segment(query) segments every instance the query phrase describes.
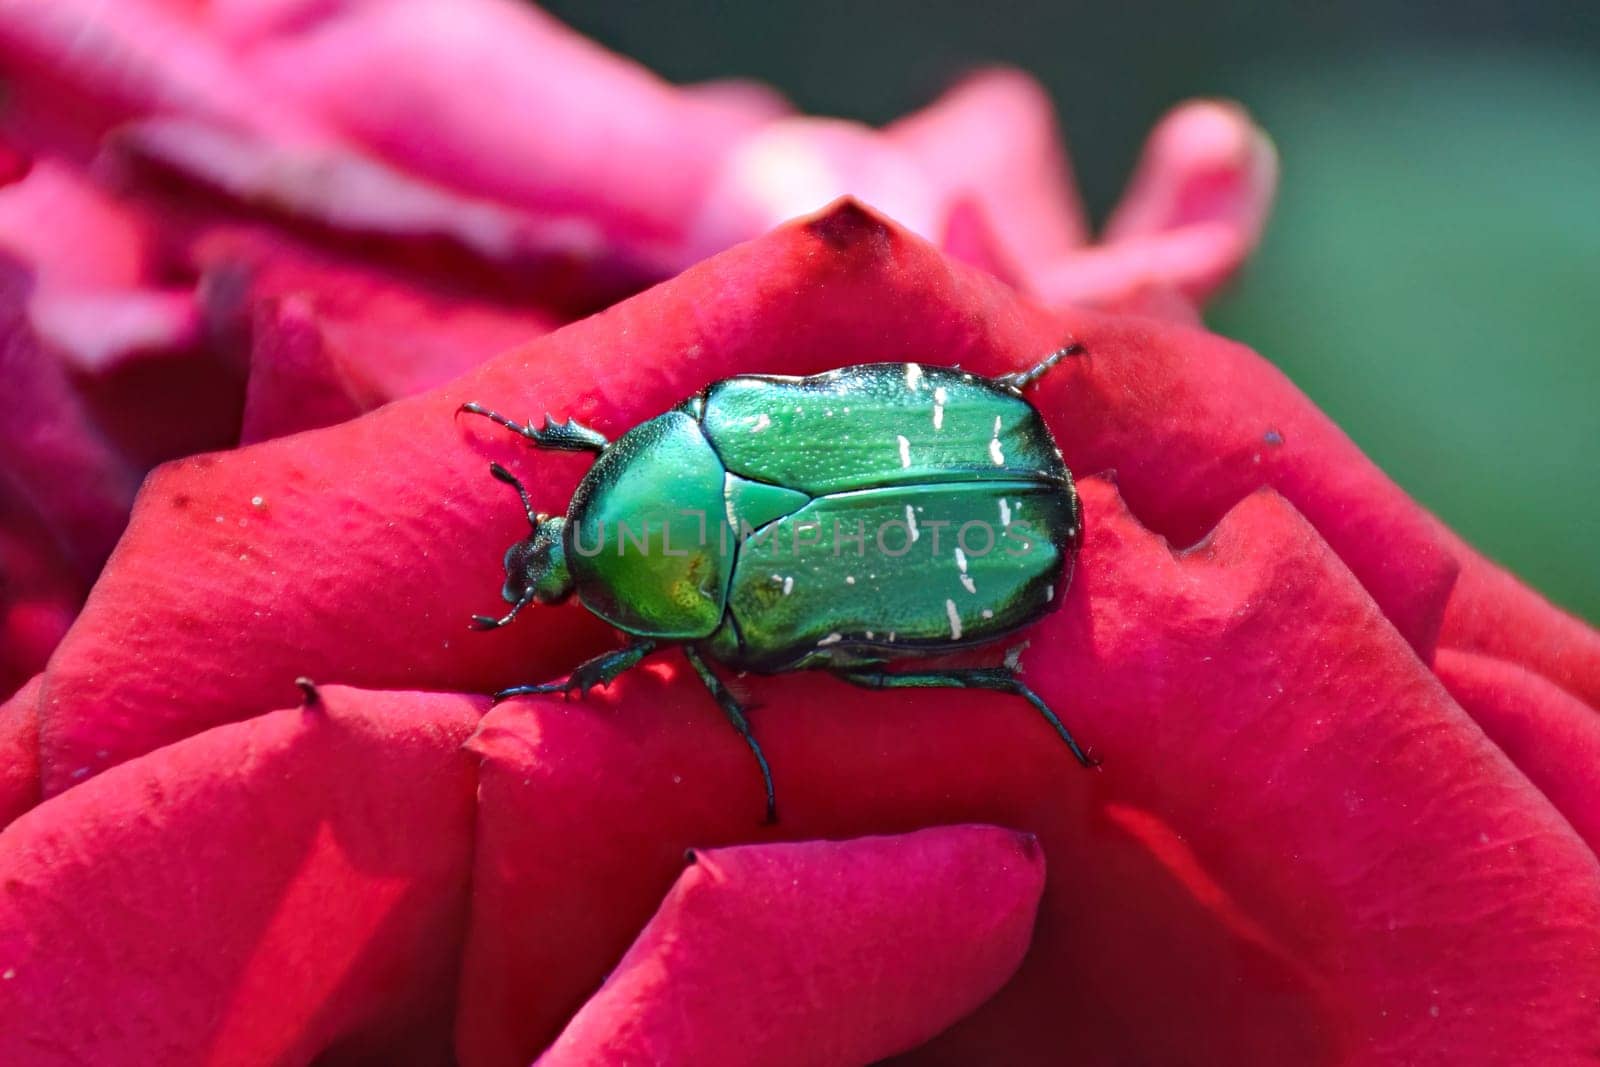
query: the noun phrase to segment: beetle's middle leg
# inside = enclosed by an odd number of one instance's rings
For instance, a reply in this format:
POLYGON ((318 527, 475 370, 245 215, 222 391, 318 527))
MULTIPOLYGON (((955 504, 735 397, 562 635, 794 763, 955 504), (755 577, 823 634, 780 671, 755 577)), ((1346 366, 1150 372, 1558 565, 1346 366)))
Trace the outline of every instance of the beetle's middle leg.
POLYGON ((553 693, 577 693, 580 697, 591 688, 607 686, 623 673, 636 666, 657 648, 657 641, 644 639, 591 658, 578 666, 562 681, 512 687, 493 693, 493 700, 497 703, 514 696, 553 693))
POLYGON ((1001 384, 1022 392, 1047 373, 1066 357, 1087 354, 1084 346, 1076 342, 1072 342, 1058 349, 1026 371, 1016 372, 999 376, 995 380, 1001 384))
POLYGON ((833 672, 841 679, 855 685, 876 689, 907 688, 974 688, 1007 692, 1022 697, 1044 716, 1081 764, 1086 767, 1098 766, 1099 760, 1087 755, 1051 708, 1015 674, 1009 665, 1004 667, 968 668, 915 672, 893 672, 854 670, 833 672))
POLYGON ((758 743, 750 730, 745 710, 692 646, 685 644, 682 648, 687 659, 731 723, 744 739, 754 755, 762 775, 766 796, 766 821, 769 825, 777 821, 774 785, 767 761, 758 743))
POLYGON ((557 423, 546 414, 543 428, 535 428, 530 424, 519 424, 500 414, 474 402, 463 403, 458 410, 482 416, 527 439, 540 448, 564 451, 590 451, 598 453, 609 447, 610 442, 604 435, 571 419, 557 423))

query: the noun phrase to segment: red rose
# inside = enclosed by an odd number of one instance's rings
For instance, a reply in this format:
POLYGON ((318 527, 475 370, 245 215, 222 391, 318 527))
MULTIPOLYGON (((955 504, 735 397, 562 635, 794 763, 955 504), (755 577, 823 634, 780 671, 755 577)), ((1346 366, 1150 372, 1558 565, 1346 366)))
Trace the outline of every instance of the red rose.
POLYGON ((157 461, 333 423, 442 382, 489 356, 844 193, 857 193, 947 248, 1046 299, 1184 315, 1248 253, 1272 192, 1273 154, 1242 114, 1213 103, 1182 107, 1158 129, 1105 246, 1089 251, 1048 99, 1028 77, 1000 70, 977 76, 925 111, 878 133, 853 124, 795 117, 765 88, 732 83, 677 90, 532 10, 496 0, 435 0, 408 4, 261 2, 204 6, 144 1, 34 0, 0 14, 0 63, 13 91, 0 123, 11 144, 0 160, 0 301, 8 340, 3 367, 18 413, 0 442, 11 476, 0 483, 0 695, 37 671, 69 623, 123 524, 138 480, 157 461), (484 106, 492 87, 506 106, 484 106))
MULTIPOLYGON (((0 711, 0 893, 0 1063, 527 1062, 860 1063, 904 1053, 908 1062, 1572 1062, 1600 1043, 1600 824, 1589 772, 1600 749, 1600 638, 1484 561, 1409 500, 1267 362, 1180 319, 1248 248, 1270 190, 1270 153, 1237 114, 1204 104, 1164 123, 1112 228, 1122 239, 1088 252, 1037 94, 1014 75, 989 75, 882 134, 785 117, 751 90, 673 91, 515 8, 264 4, 197 13, 187 5, 29 6, 0 20, 0 36, 38 78, 94 85, 136 182, 107 210, 131 213, 196 272, 171 315, 158 274, 122 274, 117 295, 197 331, 156 347, 169 374, 243 355, 233 429, 257 444, 169 461, 145 480, 124 535, 48 667, 0 711), (540 696, 488 708, 485 691, 560 674, 616 638, 581 607, 537 608, 493 635, 465 629, 501 586, 500 556, 526 522, 485 470, 492 459, 520 474, 540 507, 561 510, 586 466, 454 416, 461 401, 573 417, 615 434, 732 372, 806 373, 856 362, 914 359, 992 374, 1024 366, 1071 337, 1087 350, 1039 383, 1035 396, 1084 492, 1086 540, 1064 604, 1029 632, 1023 674, 1105 761, 1084 772, 1029 708, 1002 694, 861 691, 815 673, 746 679, 784 808, 768 829, 748 752, 680 660, 666 655, 581 703, 540 696), (517 44, 547 50, 547 78, 512 95, 604 86, 646 111, 594 107, 546 145, 524 135, 509 162, 488 150, 517 109, 454 108, 438 84, 463 51, 510 78, 517 44), (488 352, 748 232, 793 209, 758 178, 825 171, 916 216, 923 237, 850 200, 721 253, 636 296, 485 360, 488 352), (652 119, 613 133, 655 145, 664 183, 614 165, 595 129, 623 113, 652 119), (391 182, 377 201, 305 183, 311 172, 391 182), (501 298, 521 277, 560 295, 534 314, 501 298), (174 173, 232 196, 200 207, 172 190, 174 173), (398 65, 408 74, 364 97, 363 63, 398 65), (268 203, 282 225, 318 224, 290 239, 249 213, 268 203), (577 219, 593 243, 562 246, 577 219)), ((49 305, 85 294, 22 248, 36 283, 13 303, 14 335, 55 354, 33 385, 65 422, 10 433, 37 471, 132 471, 95 500, 29 520, 102 531, 137 471, 65 355, 101 342, 50 327, 49 305)), ((70 156, 88 109, 34 113, 31 137, 70 156)))

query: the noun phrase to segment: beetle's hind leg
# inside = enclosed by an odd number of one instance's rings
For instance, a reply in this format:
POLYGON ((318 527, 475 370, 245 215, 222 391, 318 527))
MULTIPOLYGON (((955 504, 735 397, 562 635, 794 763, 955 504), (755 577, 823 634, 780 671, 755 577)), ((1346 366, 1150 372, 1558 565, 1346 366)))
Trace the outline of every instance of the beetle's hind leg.
POLYGON ((577 693, 580 697, 591 688, 609 686, 618 676, 637 665, 657 648, 657 642, 650 640, 640 640, 621 648, 593 657, 578 666, 562 681, 512 687, 493 693, 493 700, 497 703, 514 696, 554 693, 577 693))
POLYGON ((768 763, 758 743, 750 730, 745 710, 692 646, 684 645, 683 650, 687 659, 733 726, 741 735, 753 753, 762 775, 766 797, 766 822, 771 825, 777 821, 774 785, 768 763))
POLYGON ((856 670, 835 672, 838 677, 852 684, 874 689, 909 688, 974 688, 1006 692, 1022 697, 1042 714, 1084 767, 1096 767, 1100 761, 1085 752, 1050 707, 1015 674, 1009 663, 1006 667, 970 668, 915 672, 893 672, 856 670))
POLYGON ((481 416, 525 438, 541 448, 564 451, 590 451, 598 453, 609 447, 610 441, 602 434, 571 419, 561 422, 554 422, 547 413, 542 428, 519 424, 500 414, 474 402, 463 403, 458 410, 481 416))
POLYGON ((1029 387, 1067 357, 1087 354, 1083 345, 1074 342, 1061 347, 1028 370, 999 376, 994 380, 1021 393, 1029 387))

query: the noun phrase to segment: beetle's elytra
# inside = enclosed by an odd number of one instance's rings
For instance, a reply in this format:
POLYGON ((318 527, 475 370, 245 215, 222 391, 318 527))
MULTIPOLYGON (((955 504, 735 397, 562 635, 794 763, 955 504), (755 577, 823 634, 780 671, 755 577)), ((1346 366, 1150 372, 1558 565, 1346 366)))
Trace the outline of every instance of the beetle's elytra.
POLYGON ((1022 393, 1061 359, 1083 352, 1071 344, 1022 373, 991 379, 953 369, 908 363, 860 364, 805 378, 743 375, 721 380, 614 441, 572 421, 523 426, 472 402, 461 409, 481 415, 547 449, 596 452, 599 457, 572 497, 566 517, 538 514, 519 480, 497 464, 490 471, 520 493, 533 533, 506 551, 504 597, 513 607, 503 618, 474 617, 481 629, 506 625, 530 602, 557 603, 576 593, 582 605, 631 637, 625 646, 582 663, 564 681, 514 687, 495 696, 584 691, 605 685, 667 643, 678 647, 749 746, 763 774, 769 822, 777 818, 771 773, 742 708, 707 663, 766 673, 822 668, 860 686, 987 688, 1021 695, 1043 714, 1082 764, 1093 765, 1059 719, 1017 676, 1014 657, 995 667, 887 671, 889 665, 986 645, 1051 611, 1067 581, 1082 534, 1081 511, 1073 480, 1042 418, 1022 393))

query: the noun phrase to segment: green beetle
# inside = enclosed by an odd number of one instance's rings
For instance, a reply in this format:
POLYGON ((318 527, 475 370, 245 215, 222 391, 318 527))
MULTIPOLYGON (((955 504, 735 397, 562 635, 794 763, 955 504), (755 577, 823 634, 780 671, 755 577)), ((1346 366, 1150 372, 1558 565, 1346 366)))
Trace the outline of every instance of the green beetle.
POLYGON ((809 377, 742 375, 722 380, 613 441, 575 422, 521 425, 474 402, 461 406, 547 449, 599 453, 562 518, 537 513, 522 483, 496 463, 490 471, 520 494, 533 533, 506 551, 504 597, 513 607, 502 618, 473 617, 484 630, 506 625, 529 603, 559 603, 575 592, 583 606, 631 637, 625 646, 581 663, 564 681, 503 689, 495 698, 603 687, 665 644, 676 644, 753 753, 764 779, 768 822, 777 819, 772 775, 743 708, 707 663, 766 673, 825 668, 847 682, 871 688, 944 687, 1001 690, 1021 696, 1041 712, 1083 765, 1094 765, 1053 711, 1017 675, 1014 655, 1003 666, 887 671, 893 662, 946 655, 996 640, 1042 617, 1068 580, 1083 530, 1075 484, 1044 422, 1022 391, 1081 346, 1069 344, 1027 371, 991 379, 949 368, 897 362, 852 366, 809 377))

